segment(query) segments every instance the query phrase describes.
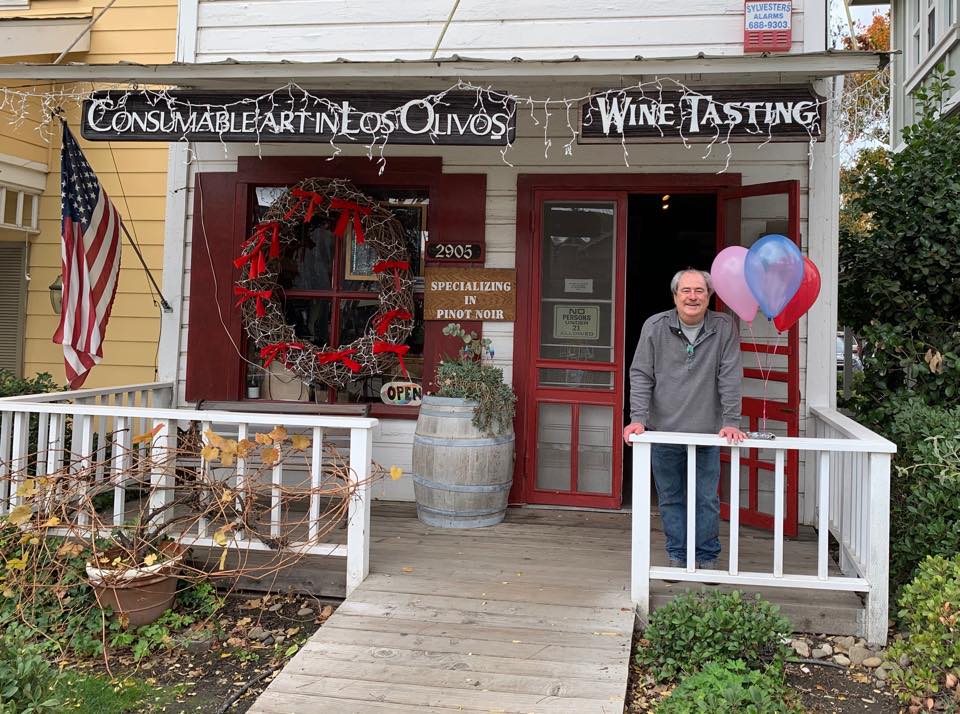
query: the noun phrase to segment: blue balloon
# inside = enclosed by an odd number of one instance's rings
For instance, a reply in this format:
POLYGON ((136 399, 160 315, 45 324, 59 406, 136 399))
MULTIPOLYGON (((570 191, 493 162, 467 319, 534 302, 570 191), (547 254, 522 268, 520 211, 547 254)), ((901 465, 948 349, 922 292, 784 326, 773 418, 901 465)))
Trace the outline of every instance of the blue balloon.
POLYGON ((744 262, 744 275, 748 286, 766 317, 772 320, 784 309, 800 288, 804 272, 803 256, 795 243, 785 236, 777 234, 769 234, 756 241, 749 249, 744 262))

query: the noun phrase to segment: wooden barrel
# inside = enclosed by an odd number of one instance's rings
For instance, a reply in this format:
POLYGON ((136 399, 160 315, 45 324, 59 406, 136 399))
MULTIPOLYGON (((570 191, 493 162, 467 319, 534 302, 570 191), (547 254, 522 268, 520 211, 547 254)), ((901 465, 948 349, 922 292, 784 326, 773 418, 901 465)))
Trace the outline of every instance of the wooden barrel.
POLYGON ((511 431, 492 437, 477 429, 472 422, 475 403, 463 399, 425 396, 420 407, 413 448, 413 476, 418 516, 422 522, 432 526, 451 528, 474 528, 495 525, 503 520, 512 483, 515 434, 511 431))

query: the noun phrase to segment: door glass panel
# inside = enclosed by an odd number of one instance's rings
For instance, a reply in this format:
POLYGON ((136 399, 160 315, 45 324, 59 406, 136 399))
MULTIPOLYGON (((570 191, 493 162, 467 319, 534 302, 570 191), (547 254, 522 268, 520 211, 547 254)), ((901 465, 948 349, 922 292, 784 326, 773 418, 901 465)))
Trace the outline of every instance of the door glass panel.
POLYGON ((614 387, 612 372, 602 372, 573 369, 540 368, 539 373, 539 387, 556 387, 612 391, 614 387))
POLYGON ((538 407, 537 430, 537 464, 536 487, 541 490, 552 490, 569 491, 571 484, 571 450, 572 406, 568 404, 542 403, 538 407))
POLYGON ((544 203, 541 268, 540 353, 544 359, 611 363, 614 358, 613 350, 615 251, 616 203, 610 202, 555 201, 544 203))
POLYGON ((608 495, 612 494, 613 478, 613 408, 608 406, 588 405, 581 405, 579 415, 578 464, 578 492, 608 495))

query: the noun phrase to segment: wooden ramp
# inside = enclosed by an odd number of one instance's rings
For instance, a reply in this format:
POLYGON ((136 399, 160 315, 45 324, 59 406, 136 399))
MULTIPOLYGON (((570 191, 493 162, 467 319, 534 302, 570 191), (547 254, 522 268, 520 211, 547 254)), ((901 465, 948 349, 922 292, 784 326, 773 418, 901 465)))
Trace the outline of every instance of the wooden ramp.
POLYGON ((622 713, 634 620, 628 589, 629 538, 623 529, 624 514, 512 510, 506 522, 496 527, 464 531, 429 528, 410 517, 410 510, 401 506, 392 518, 390 509, 380 509, 372 528, 371 575, 338 609, 276 678, 249 711, 261 713, 337 712, 363 714, 378 712, 423 712, 622 713))

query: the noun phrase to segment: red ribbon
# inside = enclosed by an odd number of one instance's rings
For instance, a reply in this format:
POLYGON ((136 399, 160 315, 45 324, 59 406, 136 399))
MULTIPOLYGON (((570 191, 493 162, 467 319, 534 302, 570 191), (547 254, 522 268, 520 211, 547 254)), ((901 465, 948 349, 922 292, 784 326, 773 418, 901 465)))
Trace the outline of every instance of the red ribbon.
POLYGON ((372 270, 376 275, 387 270, 393 270, 395 286, 398 291, 400 290, 400 270, 409 271, 410 267, 409 261, 401 261, 395 260, 389 261, 381 260, 374 264, 372 270))
POLYGON ((326 352, 317 354, 317 360, 319 364, 324 364, 337 362, 341 362, 353 372, 358 373, 361 369, 361 365, 357 362, 349 357, 349 355, 356 353, 357 349, 347 349, 334 352, 326 352))
POLYGON ((378 316, 374 320, 374 324, 376 328, 376 332, 381 336, 385 334, 389 328, 390 323, 396 319, 407 320, 412 319, 412 315, 409 311, 402 309, 393 309, 383 314, 378 316))
POLYGON ((284 219, 289 220, 296 211, 300 209, 305 201, 309 200, 309 202, 303 220, 306 224, 312 219, 315 209, 320 207, 324 199, 323 196, 313 191, 307 191, 297 188, 291 189, 291 195, 299 200, 285 213, 284 219))
POLYGON ((286 366, 288 361, 288 350, 304 350, 304 344, 299 342, 279 342, 263 348, 260 352, 260 356, 265 360, 264 366, 267 367, 277 358, 286 366))
POLYGON ((375 341, 373 345, 373 354, 392 353, 397 356, 401 369, 405 377, 409 379, 409 375, 404 363, 403 357, 409 350, 409 345, 398 345, 382 341, 375 341))
POLYGON ((369 216, 372 210, 370 207, 362 207, 353 202, 337 198, 333 198, 330 202, 330 210, 341 210, 339 218, 334 230, 334 235, 339 238, 345 235, 346 229, 352 219, 357 244, 365 244, 364 235, 362 225, 362 216, 369 216))
POLYGON ((253 291, 240 286, 234 286, 234 294, 240 297, 235 306, 238 307, 250 299, 256 299, 256 313, 257 317, 265 317, 265 311, 264 300, 270 300, 273 292, 269 290, 253 291))
POLYGON ((269 258, 276 258, 280 257, 279 230, 279 222, 273 221, 259 224, 245 245, 244 249, 253 246, 248 252, 234 260, 234 265, 239 268, 248 263, 250 264, 248 279, 253 280, 266 271, 266 262, 263 256, 262 250, 268 236, 270 237, 269 258))

